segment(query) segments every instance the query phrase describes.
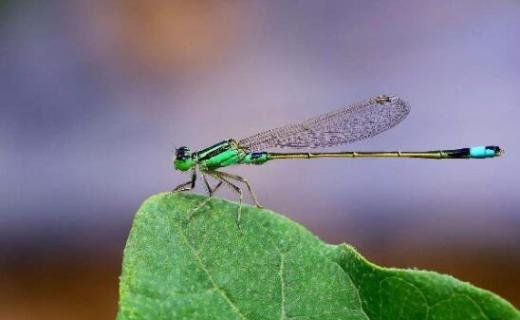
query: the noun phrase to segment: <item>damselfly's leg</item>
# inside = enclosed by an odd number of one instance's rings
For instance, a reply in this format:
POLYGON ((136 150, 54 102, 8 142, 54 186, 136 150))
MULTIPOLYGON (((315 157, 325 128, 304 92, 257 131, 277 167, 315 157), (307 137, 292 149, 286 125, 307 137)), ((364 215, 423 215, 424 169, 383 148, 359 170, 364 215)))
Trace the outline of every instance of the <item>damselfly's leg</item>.
POLYGON ((242 189, 231 182, 225 178, 221 175, 220 176, 221 172, 217 171, 213 171, 210 173, 209 171, 208 174, 209 174, 216 179, 229 185, 233 190, 239 194, 239 205, 237 213, 236 223, 239 230, 241 231, 240 224, 241 215, 241 211, 243 195, 242 189))
POLYGON ((194 168, 192 171, 192 175, 191 180, 181 184, 176 187, 171 191, 172 193, 177 192, 188 191, 194 188, 195 187, 196 177, 196 172, 194 168))
POLYGON ((213 195, 219 188, 222 184, 223 182, 221 181, 220 180, 216 186, 212 188, 209 183, 203 171, 201 171, 201 175, 206 186, 208 191, 209 197, 212 197, 213 195))
POLYGON ((218 184, 214 187, 212 188, 209 183, 203 171, 200 171, 200 173, 206 186, 208 190, 209 197, 202 202, 201 204, 194 208, 189 210, 188 213, 188 221, 189 219, 190 221, 194 214, 208 203, 213 195, 221 186, 223 182, 219 180, 218 184))
POLYGON ((258 208, 263 208, 263 206, 259 204, 259 203, 253 190, 247 179, 240 176, 221 171, 215 171, 219 174, 230 179, 231 179, 244 183, 248 189, 249 193, 250 193, 253 200, 254 200, 255 204, 258 208))

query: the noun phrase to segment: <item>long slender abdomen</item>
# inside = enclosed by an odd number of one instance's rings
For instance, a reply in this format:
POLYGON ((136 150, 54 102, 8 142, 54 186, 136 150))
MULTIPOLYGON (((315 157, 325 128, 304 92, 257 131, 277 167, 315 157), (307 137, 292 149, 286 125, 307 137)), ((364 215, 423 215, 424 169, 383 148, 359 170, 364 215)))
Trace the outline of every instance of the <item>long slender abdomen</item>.
POLYGON ((265 155, 262 153, 258 153, 257 158, 262 159, 259 164, 268 160, 281 159, 305 159, 328 158, 404 158, 427 159, 478 159, 491 158, 499 156, 504 152, 499 146, 478 146, 476 147, 445 150, 423 151, 363 151, 357 152, 353 151, 337 152, 320 152, 316 153, 312 152, 278 153, 268 153, 265 155))

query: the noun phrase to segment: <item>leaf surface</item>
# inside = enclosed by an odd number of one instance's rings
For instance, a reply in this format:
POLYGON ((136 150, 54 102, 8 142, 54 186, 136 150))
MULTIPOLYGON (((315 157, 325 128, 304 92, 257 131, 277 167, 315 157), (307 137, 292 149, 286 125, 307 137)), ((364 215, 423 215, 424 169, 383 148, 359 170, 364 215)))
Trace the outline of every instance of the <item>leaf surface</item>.
POLYGON ((296 319, 300 320, 321 319, 412 319, 416 320, 459 319, 489 320, 494 319, 520 319, 520 313, 507 302, 494 294, 448 276, 426 271, 402 269, 381 268, 367 261, 349 245, 326 245, 303 227, 272 211, 242 206, 241 233, 235 224, 237 205, 228 201, 191 194, 158 194, 145 201, 136 215, 124 253, 123 269, 120 281, 120 295, 118 319, 296 319), (189 220, 188 211, 200 207, 189 220))

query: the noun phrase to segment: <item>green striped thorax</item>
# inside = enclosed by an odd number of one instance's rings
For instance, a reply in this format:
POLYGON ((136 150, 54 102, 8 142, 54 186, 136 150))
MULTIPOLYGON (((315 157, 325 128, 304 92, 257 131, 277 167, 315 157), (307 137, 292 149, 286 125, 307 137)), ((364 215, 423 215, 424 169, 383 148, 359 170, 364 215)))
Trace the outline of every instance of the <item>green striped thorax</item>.
POLYGON ((230 139, 221 142, 197 152, 192 153, 188 147, 184 146, 176 149, 174 164, 174 169, 182 171, 187 171, 191 169, 195 166, 199 166, 203 170, 212 170, 223 167, 239 164, 262 164, 269 160, 267 152, 251 152, 239 146, 239 145, 234 139, 230 139))

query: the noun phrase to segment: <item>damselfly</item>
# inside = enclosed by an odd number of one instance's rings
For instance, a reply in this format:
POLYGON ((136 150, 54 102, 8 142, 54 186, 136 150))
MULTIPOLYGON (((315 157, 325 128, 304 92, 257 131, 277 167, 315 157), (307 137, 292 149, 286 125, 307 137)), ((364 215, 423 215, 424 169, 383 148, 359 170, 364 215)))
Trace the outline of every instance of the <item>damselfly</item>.
POLYGON ((347 151, 335 152, 270 152, 262 150, 275 148, 311 149, 323 147, 332 147, 372 137, 393 127, 402 121, 408 114, 410 110, 409 104, 399 97, 383 95, 355 104, 294 124, 262 132, 240 140, 228 139, 196 152, 191 152, 189 148, 185 146, 176 149, 174 164, 176 170, 192 172, 191 179, 175 188, 173 192, 190 190, 195 187, 196 178, 199 171, 210 197, 224 184, 230 186, 239 196, 239 206, 237 214, 237 225, 239 226, 243 194, 242 188, 237 185, 241 183, 246 186, 257 207, 261 207, 248 181, 241 176, 217 170, 224 167, 242 164, 249 164, 260 165, 272 160, 285 159, 346 158, 405 158, 428 159, 479 159, 496 157, 502 154, 502 149, 497 146, 482 146, 445 150, 411 152, 399 151, 364 152, 347 151), (207 179, 206 175, 213 177, 218 182, 215 186, 211 186, 207 179))

